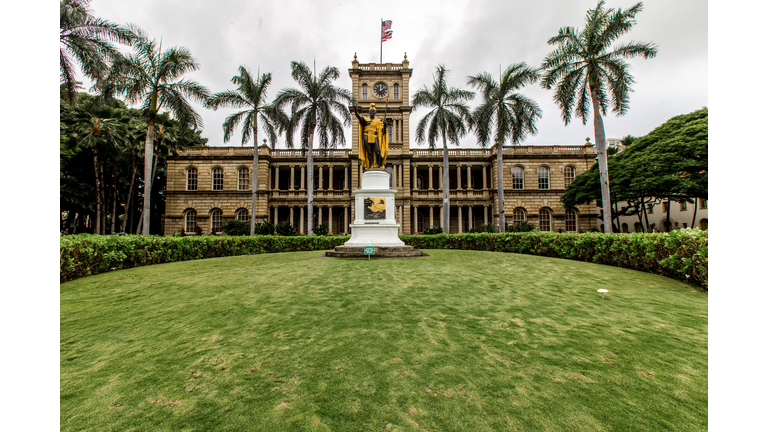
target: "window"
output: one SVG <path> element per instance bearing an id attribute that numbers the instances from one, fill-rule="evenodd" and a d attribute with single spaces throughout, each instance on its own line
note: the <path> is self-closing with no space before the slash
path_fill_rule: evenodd
<path id="1" fill-rule="evenodd" d="M 187 185 L 186 190 L 189 191 L 196 191 L 197 189 L 197 180 L 198 176 L 196 168 L 189 168 L 187 171 Z"/>
<path id="2" fill-rule="evenodd" d="M 419 175 L 417 177 L 417 188 L 418 190 L 422 190 L 425 189 L 424 184 L 423 177 Z"/>
<path id="3" fill-rule="evenodd" d="M 654 206 L 653 204 L 647 204 L 646 209 L 647 214 L 653 214 L 653 210 Z"/>
<path id="4" fill-rule="evenodd" d="M 679 203 L 680 209 L 680 211 L 687 211 L 687 203 L 684 201 Z"/>
<path id="5" fill-rule="evenodd" d="M 196 211 L 193 209 L 189 209 L 191 210 L 188 210 L 185 216 L 185 232 L 191 233 L 195 232 L 196 222 Z"/>
<path id="6" fill-rule="evenodd" d="M 549 168 L 545 166 L 540 166 L 538 169 L 538 178 L 539 188 L 544 190 L 549 189 Z"/>
<path id="7" fill-rule="evenodd" d="M 707 200 L 705 199 L 700 199 L 700 209 L 707 209 Z"/>
<path id="8" fill-rule="evenodd" d="M 540 210 L 539 215 L 539 229 L 543 232 L 547 232 L 551 231 L 551 214 L 549 210 L 544 208 Z"/>
<path id="9" fill-rule="evenodd" d="M 634 232 L 641 232 L 643 231 L 642 226 L 639 222 L 635 222 L 634 225 Z"/>
<path id="10" fill-rule="evenodd" d="M 368 86 L 367 84 L 363 84 L 362 87 L 362 92 L 361 99 L 365 100 L 368 99 Z"/>
<path id="11" fill-rule="evenodd" d="M 249 221 L 248 211 L 245 209 L 239 209 L 236 214 L 236 220 L 240 221 L 245 222 Z"/>
<path id="12" fill-rule="evenodd" d="M 213 181 L 212 190 L 216 191 L 220 191 L 223 190 L 223 168 L 218 167 L 213 169 Z"/>
<path id="13" fill-rule="evenodd" d="M 389 175 L 389 187 L 392 188 L 393 186 L 393 168 L 390 164 L 390 166 L 387 166 L 385 170 Z M 343 190 L 343 185 L 341 187 Z"/>
<path id="14" fill-rule="evenodd" d="M 524 185 L 523 181 L 524 175 L 524 170 L 522 166 L 516 166 L 512 168 L 513 185 L 513 189 L 518 190 L 523 189 Z"/>
<path id="15" fill-rule="evenodd" d="M 621 230 L 622 233 L 628 233 L 629 231 L 628 224 L 626 223 L 622 223 Z"/>
<path id="16" fill-rule="evenodd" d="M 221 232 L 222 216 L 222 211 L 219 209 L 214 209 L 211 213 L 211 232 L 216 233 Z"/>
<path id="17" fill-rule="evenodd" d="M 702 230 L 707 230 L 708 228 L 708 219 L 704 218 L 699 221 L 699 228 Z"/>
<path id="18" fill-rule="evenodd" d="M 393 87 L 393 94 L 394 100 L 399 100 L 400 97 L 399 96 L 400 89 L 399 84 L 395 83 Z"/>
<path id="19" fill-rule="evenodd" d="M 526 219 L 526 214 L 524 209 L 519 207 L 515 208 L 513 212 L 512 219 L 513 224 L 519 223 L 525 221 Z"/>
<path id="20" fill-rule="evenodd" d="M 424 217 L 422 213 L 417 213 L 417 232 L 422 233 L 424 232 Z"/>
<path id="21" fill-rule="evenodd" d="M 577 215 L 575 209 L 566 209 L 566 232 L 577 232 Z"/>
<path id="22" fill-rule="evenodd" d="M 575 176 L 575 168 L 571 166 L 566 166 L 564 170 L 565 185 L 566 187 L 574 180 Z"/>
<path id="23" fill-rule="evenodd" d="M 249 173 L 249 169 L 245 167 L 238 168 L 238 190 L 249 190 L 249 184 L 250 180 Z"/>

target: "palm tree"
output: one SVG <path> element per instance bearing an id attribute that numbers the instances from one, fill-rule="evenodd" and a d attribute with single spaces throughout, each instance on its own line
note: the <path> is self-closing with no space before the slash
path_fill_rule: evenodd
<path id="1" fill-rule="evenodd" d="M 537 103 L 531 99 L 515 91 L 530 83 L 536 82 L 539 77 L 538 71 L 529 67 L 523 62 L 511 65 L 501 74 L 500 82 L 496 82 L 490 73 L 484 72 L 468 78 L 468 84 L 478 89 L 483 95 L 485 101 L 473 111 L 473 123 L 481 146 L 486 147 L 489 143 L 492 135 L 496 147 L 497 157 L 497 180 L 499 219 L 499 232 L 505 232 L 505 224 L 502 151 L 504 142 L 508 140 L 515 146 L 529 134 L 537 134 L 535 123 L 542 116 L 542 112 Z"/>
<path id="2" fill-rule="evenodd" d="M 110 88 L 117 94 L 124 95 L 127 101 L 132 104 L 140 103 L 147 114 L 147 131 L 145 141 L 144 179 L 145 183 L 143 227 L 143 235 L 149 235 L 150 205 L 150 195 L 148 187 L 151 183 L 153 160 L 153 146 L 157 113 L 162 108 L 166 108 L 182 126 L 196 128 L 202 125 L 202 119 L 191 106 L 187 98 L 191 98 L 199 102 L 206 102 L 210 96 L 207 89 L 195 81 L 184 79 L 185 74 L 196 70 L 200 67 L 186 47 L 173 47 L 163 52 L 155 39 L 150 40 L 144 31 L 130 24 L 129 29 L 134 35 L 134 53 L 115 63 L 111 69 L 110 74 L 97 85 L 103 88 Z"/>
<path id="3" fill-rule="evenodd" d="M 85 76 L 94 80 L 102 76 L 108 69 L 106 60 L 114 61 L 120 58 L 120 53 L 110 42 L 131 43 L 132 37 L 131 33 L 106 20 L 92 16 L 90 8 L 90 0 L 61 0 L 60 5 L 60 82 L 65 85 L 68 103 L 73 106 L 77 89 L 76 68 L 77 64 Z"/>
<path id="4" fill-rule="evenodd" d="M 253 134 L 254 144 L 254 152 L 252 174 L 252 198 L 250 236 L 255 235 L 255 215 L 258 179 L 258 124 L 259 120 L 269 136 L 273 149 L 277 138 L 278 126 L 280 122 L 279 115 L 282 113 L 266 103 L 268 87 L 271 83 L 271 73 L 262 74 L 255 82 L 248 69 L 244 66 L 239 66 L 239 76 L 234 76 L 231 80 L 233 84 L 237 85 L 237 89 L 217 93 L 206 103 L 206 107 L 216 110 L 220 107 L 247 108 L 228 116 L 223 124 L 225 142 L 229 141 L 235 129 L 240 123 L 244 122 L 241 145 L 245 145 Z"/>
<path id="5" fill-rule="evenodd" d="M 293 148 L 293 136 L 296 129 L 300 129 L 300 147 L 307 152 L 308 235 L 313 235 L 313 191 L 314 187 L 313 170 L 313 143 L 315 132 L 320 136 L 320 149 L 335 148 L 337 144 L 345 145 L 344 127 L 351 126 L 351 116 L 348 105 L 353 99 L 349 90 L 334 86 L 332 82 L 340 77 L 338 68 L 329 66 L 325 67 L 319 75 L 315 74 L 302 62 L 291 61 L 292 79 L 298 83 L 300 88 L 288 88 L 281 90 L 273 103 L 278 110 L 290 104 L 291 112 L 284 129 L 287 133 L 286 143 L 289 148 Z M 339 115 L 341 119 L 337 118 L 335 114 Z"/>
<path id="6" fill-rule="evenodd" d="M 593 121 L 600 176 L 605 232 L 612 232 L 612 222 L 605 133 L 602 118 L 606 113 L 610 100 L 613 113 L 624 115 L 628 109 L 629 96 L 634 79 L 628 72 L 628 64 L 622 59 L 636 57 L 653 58 L 658 51 L 653 43 L 631 41 L 614 47 L 612 43 L 636 24 L 635 15 L 643 9 L 641 1 L 625 11 L 604 8 L 605 2 L 601 0 L 595 9 L 587 10 L 584 30 L 565 27 L 560 29 L 558 35 L 549 39 L 547 44 L 559 46 L 545 58 L 541 68 L 546 71 L 541 85 L 548 90 L 556 86 L 554 100 L 560 106 L 565 124 L 570 122 L 573 112 L 586 124 L 591 108 L 594 112 Z M 592 108 L 588 105 L 591 99 Z"/>
<path id="7" fill-rule="evenodd" d="M 447 141 L 459 145 L 459 139 L 467 133 L 467 126 L 471 127 L 472 121 L 469 109 L 464 102 L 473 99 L 474 92 L 448 86 L 446 80 L 447 70 L 443 64 L 436 67 L 433 85 L 431 90 L 424 86 L 415 93 L 412 99 L 412 105 L 414 109 L 421 107 L 434 108 L 417 124 L 416 139 L 418 143 L 428 142 L 430 149 L 435 149 L 438 137 L 442 138 L 443 150 L 443 201 L 442 224 L 444 233 L 448 234 L 450 230 L 449 168 Z"/>

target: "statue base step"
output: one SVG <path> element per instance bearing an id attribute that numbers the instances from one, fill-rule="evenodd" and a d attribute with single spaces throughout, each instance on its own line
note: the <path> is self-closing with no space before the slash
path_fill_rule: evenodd
<path id="1" fill-rule="evenodd" d="M 369 256 L 375 258 L 404 258 L 424 256 L 428 256 L 421 251 L 409 245 L 403 246 L 376 246 L 374 255 L 364 255 L 364 247 L 350 246 L 337 246 L 335 250 L 326 252 L 326 257 L 351 258 L 361 258 Z"/>

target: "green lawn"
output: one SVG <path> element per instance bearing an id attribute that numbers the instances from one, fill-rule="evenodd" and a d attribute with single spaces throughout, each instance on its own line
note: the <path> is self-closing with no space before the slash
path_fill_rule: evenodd
<path id="1" fill-rule="evenodd" d="M 506 253 L 428 250 L 429 257 L 383 260 L 325 258 L 320 251 L 222 258 L 150 266 L 87 277 L 60 285 L 60 430 L 73 431 L 181 430 L 190 431 L 651 431 L 707 431 L 708 295 L 676 281 L 650 274 L 580 262 Z M 610 289 L 603 301 L 595 290 Z"/>

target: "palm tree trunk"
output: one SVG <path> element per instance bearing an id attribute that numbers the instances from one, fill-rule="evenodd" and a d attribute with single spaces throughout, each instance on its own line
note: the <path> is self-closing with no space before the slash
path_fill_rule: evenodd
<path id="1" fill-rule="evenodd" d="M 128 194 L 127 201 L 126 205 L 125 218 L 123 222 L 121 232 L 126 232 L 126 227 L 130 225 L 128 225 L 128 221 L 130 213 L 130 208 L 131 200 L 133 193 L 134 184 L 137 168 L 136 158 L 132 158 L 132 175 L 129 189 L 128 190 Z"/>
<path id="2" fill-rule="evenodd" d="M 116 164 L 113 164 L 113 173 L 112 208 L 112 212 L 111 229 L 110 233 L 113 234 L 115 233 L 116 217 L 117 189 L 117 168 Z"/>
<path id="3" fill-rule="evenodd" d="M 252 184 L 252 202 L 251 211 L 250 232 L 250 236 L 255 236 L 255 218 L 258 181 L 258 127 L 257 125 L 258 113 L 254 117 L 253 133 L 254 137 L 254 145 L 253 152 L 254 150 L 252 173 L 253 173 Z"/>
<path id="4" fill-rule="evenodd" d="M 150 200 L 152 179 L 153 175 L 152 171 L 153 161 L 153 145 L 155 128 L 156 114 L 151 106 L 149 111 L 147 133 L 145 143 L 145 155 L 144 178 L 145 187 L 144 200 L 142 214 L 142 235 L 149 235 L 150 229 Z M 152 98 L 156 100 L 156 95 Z"/>
<path id="5" fill-rule="evenodd" d="M 154 177 L 156 172 L 157 160 L 159 158 L 154 158 L 154 160 L 151 175 L 149 181 L 145 181 L 145 195 L 151 194 L 153 184 L 152 180 Z M 140 230 L 143 231 L 143 227 L 148 226 L 144 223 L 149 212 L 146 207 L 142 208 L 140 221 L 136 231 L 138 235 Z M 142 233 L 144 235 L 148 235 L 148 233 Z M 146 203 L 147 199 L 145 198 L 144 202 Z"/>
<path id="6" fill-rule="evenodd" d="M 314 180 L 313 176 L 314 172 L 313 167 L 313 142 L 315 127 L 315 123 L 312 123 L 308 141 L 307 166 L 307 194 L 308 198 L 307 213 L 308 211 L 307 223 L 308 227 L 307 232 L 308 237 L 313 235 L 313 227 L 314 223 L 313 212 L 313 198 Z"/>
<path id="7" fill-rule="evenodd" d="M 590 86 L 590 91 L 594 114 L 593 120 L 595 136 L 595 141 L 598 159 L 601 188 L 602 205 L 604 214 L 603 219 L 606 233 L 612 233 L 612 220 L 611 203 L 609 183 L 605 133 L 602 118 L 600 114 L 600 107 L 597 96 L 597 89 Z"/>
<path id="8" fill-rule="evenodd" d="M 94 146 L 94 171 L 96 191 L 96 225 L 94 233 L 96 234 L 100 234 L 101 226 L 101 185 L 99 181 L 99 165 L 98 154 L 96 149 Z"/>
<path id="9" fill-rule="evenodd" d="M 671 232 L 672 228 L 670 217 L 671 209 L 671 198 L 668 197 L 667 203 L 666 222 L 666 227 L 664 227 L 668 230 L 665 232 Z"/>
<path id="10" fill-rule="evenodd" d="M 647 204 L 643 209 L 645 221 L 646 231 L 648 233 L 652 232 L 651 231 L 650 225 L 648 217 Z M 650 204 L 650 199 L 648 203 Z"/>
<path id="11" fill-rule="evenodd" d="M 497 167 L 496 171 L 497 175 L 497 193 L 499 213 L 499 232 L 504 233 L 506 227 L 504 205 L 503 170 L 503 142 L 497 142 Z"/>
<path id="12" fill-rule="evenodd" d="M 443 185 L 443 211 L 442 218 L 443 232 L 446 234 L 450 234 L 450 205 L 449 188 L 450 184 L 449 165 L 449 160 L 447 144 L 444 130 L 442 134 L 443 146 L 443 177 L 442 181 Z M 418 223 L 415 224 L 418 228 Z"/>

